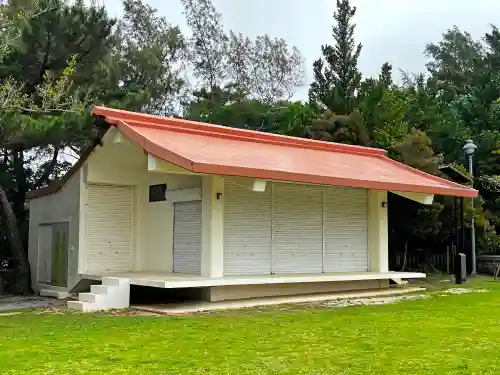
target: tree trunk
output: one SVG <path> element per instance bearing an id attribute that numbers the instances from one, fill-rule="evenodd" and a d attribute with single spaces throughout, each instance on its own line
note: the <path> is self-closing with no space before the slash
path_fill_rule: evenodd
<path id="1" fill-rule="evenodd" d="M 22 233 L 23 224 L 27 218 L 26 207 L 26 195 L 29 190 L 27 183 L 27 178 L 24 163 L 24 150 L 14 150 L 12 154 L 13 156 L 12 161 L 14 174 L 17 187 L 12 193 L 11 198 L 12 209 L 17 221 L 17 225 L 21 232 Z M 24 244 L 26 239 L 25 237 L 20 237 Z"/>
<path id="2" fill-rule="evenodd" d="M 6 233 L 12 255 L 16 269 L 16 276 L 9 288 L 12 293 L 26 295 L 30 294 L 31 290 L 29 283 L 30 283 L 30 268 L 26 253 L 24 249 L 19 230 L 16 217 L 4 189 L 0 186 L 0 214 L 1 218 L 5 224 Z"/>

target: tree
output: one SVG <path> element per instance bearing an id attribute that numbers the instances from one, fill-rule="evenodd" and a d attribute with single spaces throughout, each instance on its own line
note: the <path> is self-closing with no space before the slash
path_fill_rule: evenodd
<path id="1" fill-rule="evenodd" d="M 78 74 L 74 78 L 77 85 L 92 84 L 95 80 L 96 68 L 103 56 L 109 53 L 112 47 L 112 41 L 109 37 L 116 22 L 108 17 L 103 7 L 86 6 L 83 0 L 78 0 L 68 5 L 64 0 L 36 0 L 38 7 L 45 10 L 34 18 L 19 25 L 19 37 L 12 41 L 10 51 L 5 57 L 4 61 L 0 68 L 0 78 L 16 77 L 24 83 L 24 87 L 27 93 L 33 93 L 37 85 L 43 84 L 47 72 L 54 74 L 59 74 L 67 67 L 67 62 L 72 56 L 76 57 Z M 13 1 L 10 6 L 9 13 L 23 9 L 18 6 L 19 1 Z M 27 5 L 34 3 L 30 0 Z"/>
<path id="2" fill-rule="evenodd" d="M 223 87 L 225 83 L 227 75 L 226 61 L 227 41 L 228 39 L 223 30 L 221 15 L 215 8 L 210 0 L 181 0 L 184 6 L 187 25 L 190 27 L 192 34 L 188 42 L 188 55 L 194 69 L 194 75 L 209 92 L 214 91 L 214 89 Z"/>
<path id="3" fill-rule="evenodd" d="M 419 203 L 391 194 L 389 204 L 389 220 L 391 248 L 396 249 L 403 249 L 403 262 L 400 270 L 405 271 L 407 255 L 412 241 L 422 242 L 423 241 L 431 242 L 430 239 L 438 234 L 442 226 L 439 220 L 439 215 L 443 209 L 442 203 L 434 201 L 431 206 L 425 206 Z M 431 148 L 431 141 L 424 132 L 414 129 L 405 136 L 401 143 L 397 144 L 394 148 L 399 155 L 399 159 L 406 164 L 431 174 L 436 174 L 438 160 Z"/>
<path id="4" fill-rule="evenodd" d="M 3 6 L 0 23 L 11 26 L 2 28 L 4 44 L 1 70 L 2 84 L 0 88 L 0 138 L 2 182 L 7 184 L 0 185 L 0 198 L 1 216 L 17 271 L 17 277 L 11 288 L 12 292 L 25 293 L 29 291 L 29 266 L 19 228 L 24 226 L 26 215 L 25 196 L 27 191 L 48 181 L 57 169 L 59 149 L 88 137 L 90 130 L 77 118 L 88 104 L 89 97 L 86 87 L 92 71 L 92 64 L 97 63 L 99 54 L 107 50 L 107 39 L 114 21 L 107 19 L 103 8 L 87 7 L 78 1 L 72 5 L 53 0 L 45 0 L 34 3 L 30 1 L 9 3 Z M 34 173 L 32 163 L 35 157 L 45 150 L 50 143 L 52 148 L 52 158 L 46 163 L 41 163 L 45 170 Z M 74 85 L 74 81 L 79 81 L 79 89 Z M 23 63 L 23 69 L 19 69 L 19 62 Z"/>
<path id="5" fill-rule="evenodd" d="M 111 61 L 108 65 L 110 69 L 108 84 L 112 90 L 108 90 L 107 100 L 111 106 L 163 115 L 169 115 L 178 114 L 180 100 L 185 93 L 186 83 L 182 76 L 184 65 L 184 55 L 186 51 L 186 42 L 178 26 L 173 26 L 167 22 L 165 17 L 158 16 L 157 10 L 139 0 L 123 0 L 124 12 L 123 18 L 118 22 L 118 27 L 115 36 L 116 44 Z"/>
<path id="6" fill-rule="evenodd" d="M 198 121 L 252 130 L 276 133 L 286 135 L 300 137 L 304 137 L 308 136 L 310 125 L 314 116 L 309 106 L 300 102 L 291 102 L 267 103 L 251 99 L 245 99 L 224 105 L 214 105 L 209 109 L 206 105 L 209 101 L 193 102 L 186 113 L 186 118 Z"/>
<path id="7" fill-rule="evenodd" d="M 242 99 L 257 99 L 268 103 L 289 100 L 294 95 L 296 88 L 302 84 L 304 79 L 303 58 L 299 51 L 295 48 L 290 48 L 282 38 L 272 38 L 267 35 L 259 36 L 254 40 L 232 31 L 226 34 L 222 26 L 222 18 L 210 0 L 181 0 L 184 6 L 187 23 L 192 33 L 188 43 L 188 56 L 193 68 L 194 74 L 201 88 L 195 91 L 195 96 L 199 95 L 203 89 L 205 94 L 212 95 L 210 101 L 218 100 L 222 91 L 227 92 L 225 96 Z"/>
<path id="8" fill-rule="evenodd" d="M 480 65 L 484 51 L 484 47 L 480 42 L 474 41 L 469 33 L 460 31 L 456 26 L 443 34 L 443 39 L 438 43 L 431 43 L 426 46 L 425 53 L 430 60 L 427 66 L 428 71 L 437 82 L 439 88 L 449 99 L 448 95 L 466 94 L 476 78 L 477 69 Z"/>
<path id="9" fill-rule="evenodd" d="M 324 141 L 343 143 L 365 146 L 369 145 L 370 141 L 369 135 L 363 123 L 363 119 L 360 113 L 355 111 L 349 115 L 338 115 L 326 110 L 325 113 L 319 118 L 314 120 L 311 127 L 310 134 L 311 138 Z"/>
<path id="10" fill-rule="evenodd" d="M 395 145 L 401 143 L 404 137 L 408 132 L 410 127 L 407 117 L 409 106 L 408 96 L 406 91 L 392 83 L 392 66 L 386 62 L 382 67 L 378 79 L 369 78 L 361 82 L 360 87 L 357 93 L 357 110 L 361 114 L 371 145 L 389 150 L 389 155 L 394 157 L 397 153 L 394 149 Z"/>
<path id="11" fill-rule="evenodd" d="M 382 66 L 380 74 L 378 79 L 381 85 L 385 88 L 389 88 L 393 85 L 392 72 L 392 65 L 387 62 L 382 65 Z"/>
<path id="12" fill-rule="evenodd" d="M 356 91 L 359 87 L 362 77 L 357 65 L 361 51 L 362 45 L 355 43 L 354 36 L 355 24 L 351 21 L 356 12 L 356 7 L 351 6 L 349 0 L 337 0 L 337 10 L 334 14 L 335 23 L 332 34 L 336 45 L 323 45 L 321 49 L 323 57 L 315 61 L 313 65 L 314 80 L 309 91 L 309 100 L 312 105 L 320 110 L 330 110 L 331 112 L 348 115 L 356 105 Z"/>
<path id="13" fill-rule="evenodd" d="M 65 103 L 67 108 L 71 108 L 75 101 L 86 101 L 85 96 L 91 94 L 92 84 L 96 82 L 97 69 L 103 57 L 109 53 L 112 45 L 110 34 L 115 21 L 108 18 L 104 8 L 84 5 L 83 1 L 77 1 L 69 6 L 63 0 L 40 0 L 35 3 L 40 10 L 35 18 L 28 19 L 15 25 L 19 37 L 14 38 L 0 68 L 0 78 L 3 83 L 3 94 L 10 100 L 15 99 L 19 105 L 25 105 L 29 116 L 32 107 L 54 108 L 55 103 Z M 89 124 L 78 122 L 71 115 L 65 115 L 64 122 L 60 120 L 62 116 L 41 117 L 37 115 L 33 116 L 16 117 L 7 124 L 4 120 L 4 127 L 10 127 L 8 136 L 0 146 L 9 150 L 9 162 L 23 164 L 30 156 L 25 154 L 34 146 L 42 145 L 41 139 L 57 147 L 53 149 L 54 155 L 59 152 L 59 147 L 67 145 L 59 142 L 61 133 L 66 133 L 68 139 L 76 142 L 86 138 L 85 126 Z M 19 182 L 13 199 L 15 212 L 19 220 L 23 218 L 25 197 L 27 189 L 39 186 L 30 186 L 23 175 L 13 176 L 13 180 Z M 7 22 L 13 22 L 20 12 L 26 12 L 28 8 L 21 7 L 23 2 L 11 2 L 5 7 Z M 52 91 L 55 81 L 65 82 L 57 91 Z M 22 171 L 25 166 L 17 164 L 12 170 Z M 75 85 L 68 85 L 69 80 L 78 85 L 78 93 L 74 92 Z M 65 70 L 69 63 L 74 67 L 69 73 Z M 51 175 L 52 171 L 48 170 L 42 175 Z M 31 6 L 34 1 L 27 1 L 27 6 Z M 46 131 L 39 132 L 39 128 Z M 65 75 L 64 80 L 59 79 Z"/>
<path id="14" fill-rule="evenodd" d="M 227 49 L 228 75 L 230 83 L 254 99 L 269 102 L 292 99 L 297 87 L 301 85 L 304 79 L 303 58 L 297 48 L 289 48 L 285 40 L 278 38 L 272 38 L 267 35 L 259 36 L 253 41 L 238 34 L 231 32 Z"/>

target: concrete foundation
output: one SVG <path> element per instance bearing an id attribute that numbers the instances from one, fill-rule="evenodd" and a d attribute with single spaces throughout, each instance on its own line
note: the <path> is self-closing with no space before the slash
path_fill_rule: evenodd
<path id="1" fill-rule="evenodd" d="M 254 298 L 288 296 L 350 291 L 365 290 L 385 289 L 389 287 L 389 280 L 359 280 L 361 281 L 329 282 L 299 283 L 269 284 L 245 285 L 229 285 L 204 288 L 203 293 L 203 300 L 212 302 L 247 299 Z"/>

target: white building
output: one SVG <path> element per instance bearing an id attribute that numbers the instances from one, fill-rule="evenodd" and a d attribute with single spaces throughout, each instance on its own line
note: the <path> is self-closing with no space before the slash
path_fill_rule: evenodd
<path id="1" fill-rule="evenodd" d="M 69 302 L 70 307 L 87 311 L 129 306 L 129 284 L 165 288 L 203 288 L 205 298 L 212 301 L 255 297 L 380 288 L 387 287 L 390 279 L 426 277 L 422 274 L 390 272 L 388 266 L 387 191 L 393 192 L 425 204 L 431 204 L 434 194 L 474 197 L 477 191 L 413 169 L 389 159 L 382 150 L 296 138 L 129 112 L 95 106 L 92 114 L 108 128 L 99 146 L 90 148 L 64 178 L 45 188 L 30 193 L 30 222 L 29 255 L 34 290 L 46 295 L 63 296 L 80 291 L 86 280 L 102 280 L 102 285 L 92 285 L 90 293 L 80 293 L 80 300 Z"/>

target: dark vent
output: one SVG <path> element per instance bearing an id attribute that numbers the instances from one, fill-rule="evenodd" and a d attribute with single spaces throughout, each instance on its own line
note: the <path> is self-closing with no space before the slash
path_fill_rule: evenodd
<path id="1" fill-rule="evenodd" d="M 149 202 L 153 202 L 166 201 L 166 195 L 167 185 L 165 184 L 159 184 L 157 185 L 153 185 L 149 186 Z"/>

